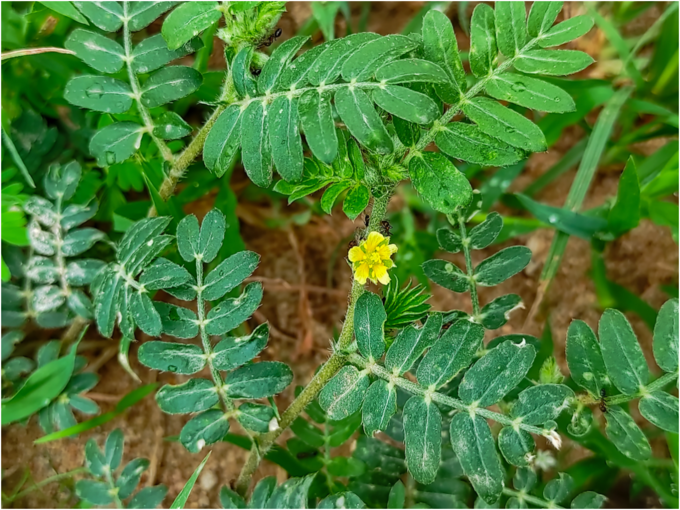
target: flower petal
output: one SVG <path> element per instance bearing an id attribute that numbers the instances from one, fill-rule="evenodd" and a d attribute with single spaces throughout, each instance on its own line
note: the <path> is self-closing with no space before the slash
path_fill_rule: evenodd
<path id="1" fill-rule="evenodd" d="M 368 278 L 369 274 L 369 268 L 368 264 L 365 264 L 365 263 L 358 266 L 355 272 L 355 279 L 362 285 L 366 283 L 366 279 Z"/>
<path id="2" fill-rule="evenodd" d="M 384 240 L 384 236 L 379 233 L 374 231 L 370 233 L 367 239 L 364 243 L 365 249 L 368 253 L 375 251 L 379 244 Z"/>
<path id="3" fill-rule="evenodd" d="M 390 281 L 390 277 L 385 266 L 381 265 L 375 267 L 375 275 L 380 283 L 384 285 L 388 285 Z"/>
<path id="4" fill-rule="evenodd" d="M 365 253 L 360 247 L 356 246 L 349 250 L 348 257 L 351 262 L 354 262 L 363 260 L 367 257 Z"/>

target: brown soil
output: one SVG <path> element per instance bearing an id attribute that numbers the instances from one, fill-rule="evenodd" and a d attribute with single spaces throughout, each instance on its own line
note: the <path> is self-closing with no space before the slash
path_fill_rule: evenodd
<path id="1" fill-rule="evenodd" d="M 360 220 L 352 223 L 338 210 L 332 216 L 314 217 L 305 225 L 272 230 L 264 226 L 265 218 L 283 218 L 304 210 L 298 205 L 276 213 L 268 202 L 254 203 L 241 200 L 237 210 L 246 247 L 262 255 L 262 261 L 254 276 L 264 281 L 265 294 L 261 308 L 249 323 L 252 328 L 266 319 L 272 327 L 270 343 L 262 358 L 288 362 L 295 372 L 295 381 L 276 401 L 282 410 L 292 399 L 293 388 L 310 380 L 316 367 L 327 358 L 331 339 L 341 326 L 352 275 L 343 257 L 344 247 L 332 268 L 328 265 L 337 246 L 360 226 Z M 152 468 L 142 480 L 142 486 L 163 483 L 170 487 L 165 505 L 172 501 L 206 453 L 191 455 L 180 444 L 162 439 L 179 433 L 187 417 L 161 414 L 151 396 L 106 425 L 72 439 L 36 446 L 31 443 L 42 435 L 34 419 L 25 427 L 15 425 L 4 428 L 2 446 L 3 492 L 11 492 L 27 470 L 35 481 L 82 466 L 84 443 L 94 437 L 100 445 L 111 430 L 121 427 L 126 435 L 124 462 L 138 456 L 152 459 Z M 547 316 L 551 322 L 556 358 L 566 372 L 564 352 L 566 330 L 571 320 L 578 317 L 596 328 L 601 312 L 589 272 L 591 252 L 589 243 L 572 237 L 558 274 L 535 321 L 524 324 L 536 296 L 537 283 L 554 233 L 550 230 L 540 230 L 506 243 L 527 245 L 533 252 L 533 262 L 520 274 L 494 289 L 480 289 L 482 303 L 509 292 L 519 294 L 526 304 L 498 334 L 522 332 L 539 336 Z M 659 285 L 678 283 L 678 249 L 668 230 L 644 220 L 639 227 L 608 246 L 605 255 L 608 277 L 643 298 L 657 309 L 667 298 Z M 225 442 L 211 446 L 212 455 L 189 499 L 187 508 L 219 507 L 218 488 L 236 479 L 247 452 Z M 103 412 L 112 410 L 118 398 L 137 386 L 113 357 L 100 368 L 101 381 L 92 396 L 98 400 Z M 372 3 L 369 29 L 382 34 L 398 32 L 421 6 L 421 2 Z M 583 135 L 578 128 L 571 128 L 549 153 L 534 155 L 510 191 L 519 191 L 553 165 Z M 14 503 L 15 507 L 68 507 L 75 503 L 69 492 L 69 485 L 51 484 Z M 616 194 L 620 167 L 597 173 L 583 208 L 595 207 Z M 434 286 L 431 303 L 436 310 L 469 309 L 469 297 Z M 561 207 L 575 174 L 573 169 L 542 191 L 536 199 Z M 292 2 L 280 24 L 287 35 L 293 34 L 311 14 L 309 4 Z M 627 314 L 652 366 L 650 330 L 635 314 Z M 256 479 L 271 474 L 284 481 L 285 471 L 264 461 L 256 473 Z M 130 362 L 145 383 L 155 381 L 156 375 L 137 363 L 135 347 Z M 209 210 L 215 197 L 211 195 L 190 207 L 200 218 Z M 247 178 L 239 169 L 231 182 L 238 194 L 247 184 Z M 596 30 L 584 44 L 590 53 L 603 42 Z M 566 449 L 571 462 L 589 454 L 569 444 Z M 182 377 L 164 373 L 158 376 L 159 383 L 181 383 Z M 474 255 L 475 263 L 505 246 L 494 246 Z M 461 48 L 470 46 L 463 33 L 456 27 Z M 358 21 L 360 6 L 353 4 L 353 25 Z M 567 4 L 571 15 L 577 14 L 581 4 Z M 344 34 L 344 22 L 339 15 L 336 30 Z M 457 26 L 456 4 L 448 13 Z M 332 288 L 326 287 L 330 269 Z M 461 257 L 451 256 L 451 260 L 461 263 Z M 625 496 L 619 504 L 630 504 Z M 391 210 L 399 206 L 394 199 Z M 653 500 L 645 505 L 659 504 Z"/>

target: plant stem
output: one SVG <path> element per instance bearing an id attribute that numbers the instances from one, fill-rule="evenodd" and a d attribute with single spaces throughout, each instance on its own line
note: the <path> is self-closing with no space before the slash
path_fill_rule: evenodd
<path id="1" fill-rule="evenodd" d="M 466 264 L 466 268 L 468 277 L 470 294 L 473 308 L 473 317 L 477 322 L 481 322 L 480 315 L 480 308 L 478 294 L 474 277 L 474 268 L 472 262 L 470 246 L 470 237 L 468 237 L 466 228 L 465 219 L 462 215 L 458 215 L 458 222 Z"/>
<path id="2" fill-rule="evenodd" d="M 637 393 L 629 395 L 621 394 L 606 398 L 606 405 L 616 405 L 631 401 L 643 397 L 648 394 L 663 388 L 674 381 L 678 378 L 678 372 L 673 373 L 667 373 L 646 386 Z M 591 403 L 600 402 L 597 400 Z"/>
<path id="3" fill-rule="evenodd" d="M 197 311 L 200 334 L 203 348 L 212 377 L 217 388 L 220 399 L 225 413 L 234 410 L 234 405 L 224 392 L 224 381 L 219 371 L 214 367 L 212 354 L 213 352 L 211 342 L 205 328 L 205 302 L 202 296 L 203 288 L 203 263 L 202 259 L 196 258 L 197 304 Z"/>
<path id="4" fill-rule="evenodd" d="M 415 395 L 425 396 L 429 396 L 434 402 L 456 410 L 468 412 L 473 412 L 478 415 L 506 426 L 517 427 L 530 433 L 541 435 L 547 437 L 548 431 L 539 427 L 528 425 L 512 419 L 505 415 L 488 410 L 484 408 L 477 408 L 468 405 L 460 400 L 435 392 L 430 391 L 413 382 L 402 377 L 396 376 L 389 372 L 383 367 L 375 363 L 371 363 L 360 355 L 355 353 L 348 356 L 348 361 L 358 367 L 369 371 L 375 376 L 385 380 Z"/>
<path id="5" fill-rule="evenodd" d="M 546 508 L 559 509 L 564 508 L 553 503 L 531 495 L 526 493 L 523 491 L 518 491 L 507 488 L 503 488 L 503 494 L 511 497 L 515 497 L 521 502 L 525 502 L 530 503 L 540 508 Z"/>
<path id="6" fill-rule="evenodd" d="M 109 492 L 113 498 L 116 508 L 122 509 L 125 508 L 118 494 L 119 489 L 115 486 L 112 475 L 110 469 L 106 468 L 105 475 L 106 481 L 110 488 Z"/>
<path id="7" fill-rule="evenodd" d="M 79 467 L 67 472 L 54 475 L 36 483 L 23 491 L 11 496 L 4 496 L 3 498 L 6 502 L 10 503 L 25 496 L 38 489 L 50 483 L 59 481 L 63 479 L 72 478 L 74 475 L 89 471 L 84 467 Z"/>
<path id="8" fill-rule="evenodd" d="M 130 18 L 128 13 L 129 7 L 129 2 L 124 0 L 123 5 L 124 16 L 123 19 L 123 33 L 124 39 L 125 61 L 129 79 L 135 101 L 148 133 L 158 148 L 164 160 L 169 162 L 173 161 L 173 157 L 172 152 L 165 142 L 156 136 L 153 132 L 154 127 L 153 120 L 148 110 L 141 102 L 141 87 L 136 74 L 133 70 L 132 65 L 133 58 L 132 53 L 131 33 L 129 29 L 129 22 Z"/>
<path id="9" fill-rule="evenodd" d="M 354 333 L 354 313 L 356 302 L 365 290 L 364 286 L 353 280 L 346 317 L 335 349 L 332 355 L 298 396 L 282 414 L 277 429 L 273 431 L 260 436 L 259 447 L 255 442 L 236 482 L 236 489 L 239 494 L 245 495 L 250 485 L 251 479 L 261 460 L 277 438 L 281 435 L 304 410 L 307 405 L 312 401 L 326 384 L 347 361 L 347 355 L 345 351 L 352 345 Z M 374 197 L 373 206 L 366 234 L 377 231 L 385 215 L 393 190 L 391 189 L 380 197 Z"/>

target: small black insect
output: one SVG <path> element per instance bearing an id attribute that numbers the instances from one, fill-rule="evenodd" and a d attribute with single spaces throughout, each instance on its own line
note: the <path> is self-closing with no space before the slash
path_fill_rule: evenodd
<path id="1" fill-rule="evenodd" d="M 365 215 L 364 222 L 366 227 L 368 227 L 370 221 L 370 217 L 369 215 Z"/>
<path id="2" fill-rule="evenodd" d="M 274 38 L 277 38 L 281 36 L 282 34 L 282 30 L 279 26 L 274 33 Z"/>
<path id="3" fill-rule="evenodd" d="M 442 328 L 445 332 L 447 330 L 452 326 L 453 322 L 454 321 L 447 323 L 442 326 Z"/>
<path id="4" fill-rule="evenodd" d="M 600 392 L 601 397 L 599 405 L 601 412 L 606 413 L 607 411 L 607 407 L 605 399 L 606 399 L 606 391 L 603 387 Z"/>
<path id="5" fill-rule="evenodd" d="M 272 35 L 271 35 L 258 46 L 258 49 L 264 46 L 268 47 L 277 39 L 282 35 L 282 30 L 279 26 Z"/>
<path id="6" fill-rule="evenodd" d="M 354 247 L 358 246 L 358 243 L 356 239 L 354 239 L 349 243 L 348 248 L 350 249 Z"/>
<path id="7" fill-rule="evenodd" d="M 315 457 L 319 455 L 319 451 L 314 451 L 310 452 L 301 452 L 297 454 L 296 453 L 296 458 L 300 460 L 306 459 L 307 458 L 311 458 Z"/>
<path id="8" fill-rule="evenodd" d="M 388 220 L 382 220 L 381 222 L 381 226 L 383 231 L 387 237 L 391 237 L 391 225 Z"/>
<path id="9" fill-rule="evenodd" d="M 255 76 L 259 76 L 261 72 L 261 69 L 254 69 L 250 72 Z"/>

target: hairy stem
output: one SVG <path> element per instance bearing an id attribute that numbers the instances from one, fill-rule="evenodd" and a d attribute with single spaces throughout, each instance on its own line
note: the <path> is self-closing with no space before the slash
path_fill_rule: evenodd
<path id="1" fill-rule="evenodd" d="M 139 81 L 132 67 L 132 60 L 133 62 L 132 52 L 131 33 L 129 27 L 129 2 L 124 0 L 123 5 L 124 14 L 123 21 L 123 31 L 124 41 L 125 59 L 129 80 L 137 106 L 147 131 L 150 136 L 159 150 L 164 160 L 169 162 L 173 160 L 172 152 L 164 141 L 159 138 L 153 133 L 154 125 L 150 114 L 147 108 L 141 103 L 141 89 Z"/>
<path id="2" fill-rule="evenodd" d="M 534 505 L 539 508 L 544 508 L 559 509 L 564 508 L 553 503 L 531 495 L 523 491 L 518 491 L 507 488 L 503 488 L 503 494 L 508 496 L 517 498 L 521 502 L 525 502 Z"/>
<path id="3" fill-rule="evenodd" d="M 620 394 L 605 398 L 606 405 L 617 405 L 641 398 L 655 391 L 660 390 L 677 379 L 679 375 L 677 371 L 673 373 L 667 373 L 660 377 L 637 392 L 633 394 Z M 582 403 L 587 405 L 600 404 L 600 399 L 588 395 L 587 397 L 582 399 Z"/>
<path id="4" fill-rule="evenodd" d="M 346 317 L 334 352 L 329 359 L 316 374 L 312 380 L 282 414 L 277 429 L 260 437 L 259 445 L 254 443 L 252 448 L 236 483 L 236 489 L 241 495 L 245 495 L 250 485 L 251 479 L 261 460 L 277 438 L 281 435 L 304 410 L 307 405 L 312 401 L 326 384 L 348 360 L 345 351 L 352 345 L 354 334 L 354 313 L 357 300 L 364 292 L 364 286 L 353 280 Z M 368 227 L 366 233 L 377 231 L 385 215 L 392 192 L 391 190 L 380 197 L 375 197 Z"/>
<path id="5" fill-rule="evenodd" d="M 218 394 L 225 413 L 234 410 L 234 405 L 224 392 L 224 381 L 219 371 L 214 367 L 212 354 L 213 352 L 211 342 L 205 328 L 205 302 L 202 296 L 203 288 L 203 264 L 202 259 L 196 259 L 197 303 L 197 311 L 201 341 L 211 375 L 218 390 Z"/>
<path id="6" fill-rule="evenodd" d="M 476 283 L 474 276 L 474 268 L 472 262 L 470 246 L 470 237 L 468 237 L 466 228 L 465 219 L 462 215 L 458 215 L 458 224 L 460 231 L 461 238 L 466 264 L 466 268 L 469 284 L 470 294 L 473 310 L 473 316 L 476 321 L 479 321 L 480 311 L 480 307 Z"/>
<path id="7" fill-rule="evenodd" d="M 506 426 L 517 427 L 530 433 L 541 435 L 547 437 L 550 431 L 538 427 L 525 424 L 516 419 L 514 420 L 505 415 L 488 410 L 484 408 L 479 408 L 465 404 L 463 401 L 435 392 L 430 391 L 411 381 L 402 377 L 393 374 L 374 362 L 370 362 L 358 354 L 355 353 L 348 356 L 348 361 L 360 368 L 367 370 L 375 376 L 385 380 L 405 390 L 414 395 L 428 396 L 435 402 L 455 410 L 462 411 L 471 412 Z"/>

